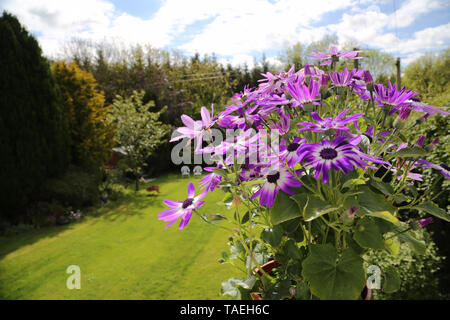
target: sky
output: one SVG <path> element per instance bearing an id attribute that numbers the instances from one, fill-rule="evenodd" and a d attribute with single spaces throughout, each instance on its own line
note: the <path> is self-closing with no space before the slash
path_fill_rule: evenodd
<path id="1" fill-rule="evenodd" d="M 6 10 L 16 15 L 31 33 L 36 36 L 45 54 L 50 57 L 57 57 L 62 51 L 63 43 L 74 38 L 90 39 L 96 41 L 118 41 L 128 44 L 149 44 L 154 47 L 169 50 L 175 49 L 189 56 L 197 52 L 201 55 L 214 53 L 219 61 L 236 65 L 247 63 L 251 66 L 255 60 L 260 60 L 263 53 L 271 63 L 278 64 L 277 58 L 284 49 L 298 42 L 308 44 L 328 34 L 336 34 L 339 40 L 338 46 L 350 41 L 355 41 L 361 45 L 380 49 L 402 59 L 402 64 L 406 65 L 425 52 L 437 52 L 450 46 L 450 0 L 232 0 L 4 0 L 0 0 L 0 11 Z"/>

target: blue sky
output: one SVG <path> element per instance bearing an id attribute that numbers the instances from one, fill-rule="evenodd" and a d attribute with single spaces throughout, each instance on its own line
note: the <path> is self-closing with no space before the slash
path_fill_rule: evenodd
<path id="1" fill-rule="evenodd" d="M 306 44 L 319 39 L 328 34 L 337 34 L 340 46 L 350 41 L 358 44 L 381 49 L 402 58 L 404 65 L 425 52 L 436 52 L 450 46 L 450 1 L 446 0 L 241 0 L 47 0 L 0 0 L 0 8 L 16 14 L 29 30 L 38 37 L 45 54 L 56 57 L 61 52 L 63 43 L 74 37 L 104 41 L 119 41 L 125 44 L 148 44 L 158 48 L 179 50 L 185 55 L 215 53 L 219 61 L 230 62 L 236 65 L 245 62 L 251 64 L 255 58 L 260 59 L 263 52 L 271 62 L 277 63 L 277 55 L 287 47 L 299 41 Z"/>

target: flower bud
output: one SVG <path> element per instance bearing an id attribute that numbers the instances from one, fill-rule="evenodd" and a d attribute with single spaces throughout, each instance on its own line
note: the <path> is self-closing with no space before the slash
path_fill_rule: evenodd
<path id="1" fill-rule="evenodd" d="M 323 74 L 322 76 L 321 74 L 320 83 L 320 88 L 328 89 L 326 88 L 328 88 L 329 76 L 328 74 Z"/>
<path id="2" fill-rule="evenodd" d="M 421 135 L 418 139 L 416 143 L 414 144 L 419 147 L 423 147 L 423 145 L 425 141 L 425 136 L 423 135 Z"/>
<path id="3" fill-rule="evenodd" d="M 354 206 L 350 206 L 350 208 L 344 213 L 343 217 L 343 221 L 345 225 L 352 225 L 354 222 L 355 215 L 359 208 Z"/>
<path id="4" fill-rule="evenodd" d="M 304 73 L 305 77 L 310 76 L 312 76 L 313 75 L 308 64 L 307 63 L 304 67 Z"/>
<path id="5" fill-rule="evenodd" d="M 370 144 L 371 142 L 369 137 L 363 134 L 363 135 L 359 136 L 361 137 L 361 142 L 359 144 L 362 148 L 365 151 L 363 152 L 367 152 L 367 151 L 370 146 Z"/>
<path id="6" fill-rule="evenodd" d="M 365 70 L 363 74 L 363 78 L 365 82 L 367 90 L 370 92 L 373 92 L 374 86 L 374 81 L 369 71 L 367 70 Z"/>
<path id="7" fill-rule="evenodd" d="M 417 222 L 420 227 L 420 228 L 424 228 L 427 225 L 433 222 L 433 218 L 432 217 L 428 217 L 428 218 L 418 220 Z"/>
<path id="8" fill-rule="evenodd" d="M 425 146 L 425 150 L 428 152 L 431 152 L 436 146 L 439 142 L 440 140 L 441 139 L 437 138 L 435 139 L 429 144 Z"/>
<path id="9" fill-rule="evenodd" d="M 408 106 L 404 106 L 406 107 L 402 107 L 397 119 L 402 120 L 400 121 L 405 121 L 409 118 L 409 114 L 410 116 L 412 109 Z"/>

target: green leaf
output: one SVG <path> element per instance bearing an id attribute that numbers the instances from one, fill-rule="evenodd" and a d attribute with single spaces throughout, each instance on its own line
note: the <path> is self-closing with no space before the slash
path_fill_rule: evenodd
<path id="1" fill-rule="evenodd" d="M 250 215 L 249 211 L 247 211 L 242 218 L 241 223 L 242 224 L 244 224 L 249 221 Z"/>
<path id="2" fill-rule="evenodd" d="M 229 295 L 236 298 L 241 301 L 243 292 L 245 294 L 250 292 L 253 288 L 257 280 L 255 276 L 251 275 L 247 279 L 241 278 L 232 278 L 222 282 L 221 289 L 223 295 Z"/>
<path id="3" fill-rule="evenodd" d="M 354 235 L 354 239 L 360 246 L 365 248 L 380 249 L 384 249 L 384 241 L 381 233 L 376 223 L 372 219 L 365 217 L 358 221 Z"/>
<path id="4" fill-rule="evenodd" d="M 278 282 L 265 294 L 264 298 L 270 300 L 279 300 L 283 299 L 288 298 L 291 296 L 290 290 L 291 284 L 290 280 L 282 280 Z"/>
<path id="5" fill-rule="evenodd" d="M 280 224 L 283 228 L 285 232 L 289 234 L 290 233 L 294 232 L 298 229 L 300 229 L 301 218 L 298 218 L 290 220 L 284 222 Z"/>
<path id="6" fill-rule="evenodd" d="M 417 147 L 413 147 L 411 148 L 405 148 L 387 155 L 386 159 L 390 159 L 394 157 L 400 157 L 404 158 L 413 157 L 413 158 L 422 157 L 426 155 L 426 151 L 424 149 Z"/>
<path id="7" fill-rule="evenodd" d="M 366 214 L 366 216 L 370 216 L 380 218 L 393 224 L 400 227 L 401 223 L 397 218 L 387 211 L 381 211 L 379 212 L 375 212 Z"/>
<path id="8" fill-rule="evenodd" d="M 376 189 L 383 193 L 385 195 L 391 195 L 394 193 L 394 189 L 393 188 L 390 184 L 386 183 L 385 183 L 374 178 L 371 178 L 369 183 L 370 183 L 371 186 Z"/>
<path id="9" fill-rule="evenodd" d="M 446 213 L 446 211 L 441 208 L 438 207 L 431 202 L 426 202 L 428 203 L 423 203 L 419 205 L 412 207 L 412 209 L 416 209 L 422 211 L 423 211 L 443 220 L 450 222 L 450 214 Z"/>
<path id="10" fill-rule="evenodd" d="M 285 244 L 283 248 L 284 253 L 292 259 L 296 260 L 300 260 L 304 257 L 303 256 L 301 249 L 297 246 L 293 240 L 288 240 Z"/>
<path id="11" fill-rule="evenodd" d="M 358 196 L 358 200 L 362 214 L 382 212 L 386 211 L 393 214 L 395 212 L 395 208 L 385 199 L 383 195 L 372 192 L 367 186 L 361 186 L 359 191 L 363 192 Z"/>
<path id="12" fill-rule="evenodd" d="M 389 267 L 384 274 L 384 282 L 382 287 L 384 292 L 387 293 L 391 293 L 395 292 L 399 290 L 401 285 L 401 280 L 399 275 L 397 271 L 392 267 Z"/>
<path id="13" fill-rule="evenodd" d="M 278 193 L 273 206 L 270 211 L 272 224 L 275 225 L 282 223 L 282 222 L 297 218 L 301 216 L 301 212 L 298 207 L 296 202 L 290 198 L 290 196 L 280 191 Z"/>
<path id="14" fill-rule="evenodd" d="M 365 180 L 360 178 L 355 178 L 357 179 L 352 179 L 348 180 L 343 184 L 341 189 L 347 188 L 356 185 L 361 185 L 365 184 Z"/>
<path id="15" fill-rule="evenodd" d="M 296 202 L 301 213 L 302 215 L 303 213 L 304 208 L 307 203 L 308 199 L 308 195 L 305 193 L 300 193 L 290 197 L 290 199 L 294 200 Z"/>
<path id="16" fill-rule="evenodd" d="M 384 240 L 384 246 L 385 248 L 390 254 L 395 256 L 399 254 L 400 248 L 396 241 L 393 239 L 388 239 Z"/>
<path id="17" fill-rule="evenodd" d="M 339 207 L 332 206 L 330 205 L 326 202 L 317 197 L 309 195 L 307 195 L 308 199 L 303 211 L 303 216 L 305 221 L 311 221 L 325 214 L 335 211 L 339 209 Z"/>
<path id="18" fill-rule="evenodd" d="M 358 299 L 365 284 L 365 275 L 363 267 L 363 259 L 355 253 L 352 249 L 345 249 L 339 258 L 334 246 L 330 244 L 323 245 L 312 245 L 309 256 L 304 260 L 302 274 L 310 283 L 310 288 L 312 293 L 322 299 L 341 299 L 345 300 L 352 299 Z"/>
<path id="19" fill-rule="evenodd" d="M 360 255 L 364 253 L 365 249 L 360 246 L 352 237 L 350 233 L 346 233 L 346 240 L 347 246 L 353 250 L 356 254 Z"/>
<path id="20" fill-rule="evenodd" d="M 305 282 L 298 282 L 296 288 L 296 299 L 303 300 L 308 300 L 312 297 L 311 296 L 310 290 L 308 286 Z"/>
<path id="21" fill-rule="evenodd" d="M 424 254 L 426 250 L 426 246 L 424 242 L 416 239 L 411 231 L 407 231 L 409 232 L 402 233 L 398 235 L 398 237 L 402 242 L 406 242 L 417 254 Z M 398 227 L 397 232 L 402 231 Z"/>
<path id="22" fill-rule="evenodd" d="M 282 239 L 283 231 L 282 227 L 278 225 L 277 225 L 272 229 L 264 229 L 261 234 L 261 239 L 269 244 L 273 247 L 278 247 L 280 244 Z"/>

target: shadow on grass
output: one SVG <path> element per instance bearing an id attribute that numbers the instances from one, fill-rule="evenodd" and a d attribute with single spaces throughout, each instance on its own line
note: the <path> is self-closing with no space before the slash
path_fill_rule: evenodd
<path id="1" fill-rule="evenodd" d="M 178 186 L 167 187 L 167 184 L 178 180 L 181 183 L 190 181 L 193 178 L 180 178 L 179 175 L 172 174 L 163 177 L 159 177 L 153 181 L 140 185 L 140 191 L 135 192 L 131 186 L 127 191 L 116 200 L 110 201 L 103 206 L 93 207 L 83 209 L 86 216 L 81 221 L 61 226 L 51 226 L 40 228 L 42 229 L 10 236 L 0 236 L 0 261 L 8 254 L 17 250 L 24 246 L 30 245 L 45 238 L 52 238 L 64 231 L 77 228 L 78 224 L 81 224 L 89 222 L 93 224 L 106 220 L 113 222 L 122 219 L 120 222 L 126 221 L 129 217 L 146 214 L 144 209 L 151 207 L 155 208 L 162 207 L 162 202 L 174 189 L 179 189 Z M 146 192 L 145 188 L 151 185 L 157 185 L 161 186 L 161 195 L 153 195 Z"/>
<path id="2" fill-rule="evenodd" d="M 160 196 L 154 195 L 146 194 L 144 188 L 152 183 L 148 183 L 141 186 L 141 190 L 136 193 L 132 190 L 128 190 L 116 200 L 110 201 L 106 204 L 102 206 L 91 207 L 83 209 L 85 217 L 80 221 L 65 225 L 57 226 L 47 226 L 40 229 L 9 236 L 0 236 L 0 261 L 6 255 L 19 249 L 24 246 L 30 245 L 45 238 L 51 238 L 57 236 L 58 234 L 67 230 L 74 229 L 80 224 L 87 223 L 96 223 L 106 220 L 113 222 L 120 218 L 125 220 L 132 216 L 144 214 L 143 209 L 154 205 L 162 201 Z M 164 183 L 170 180 L 169 176 L 158 179 L 158 183 Z"/>

